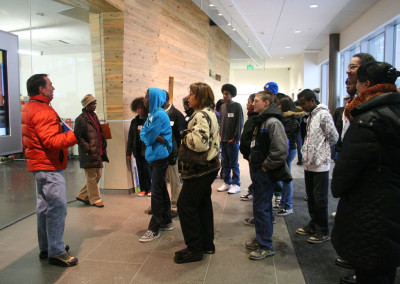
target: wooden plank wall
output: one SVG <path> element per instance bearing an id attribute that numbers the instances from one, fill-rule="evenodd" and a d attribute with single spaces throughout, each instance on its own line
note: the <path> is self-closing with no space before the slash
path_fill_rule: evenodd
<path id="1" fill-rule="evenodd" d="M 206 82 L 212 86 L 216 96 L 220 95 L 220 87 L 229 80 L 229 60 L 230 38 L 216 26 L 210 27 L 208 17 L 191 0 L 125 0 L 124 21 L 124 72 L 123 86 L 124 120 L 134 117 L 128 106 L 135 97 L 143 96 L 149 87 L 156 87 L 168 90 L 168 80 L 170 76 L 174 78 L 174 104 L 182 111 L 182 98 L 187 95 L 189 85 L 194 82 Z M 209 77 L 209 68 L 222 77 L 221 83 Z"/>

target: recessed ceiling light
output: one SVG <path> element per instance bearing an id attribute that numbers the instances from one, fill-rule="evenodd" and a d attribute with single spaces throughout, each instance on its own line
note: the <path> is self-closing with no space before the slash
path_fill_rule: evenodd
<path id="1" fill-rule="evenodd" d="M 289 46 L 284 47 L 287 49 L 288 49 L 292 48 Z"/>
<path id="2" fill-rule="evenodd" d="M 209 5 L 210 7 L 214 7 L 214 4 L 210 3 Z"/>
<path id="3" fill-rule="evenodd" d="M 297 34 L 302 32 L 300 30 L 297 30 L 293 32 Z"/>
<path id="4" fill-rule="evenodd" d="M 233 27 L 232 30 L 235 31 L 237 30 Z"/>
<path id="5" fill-rule="evenodd" d="M 315 4 L 313 4 L 308 7 L 312 8 L 318 8 L 319 6 Z"/>
<path id="6" fill-rule="evenodd" d="M 218 15 L 218 16 L 222 16 L 223 14 L 219 12 Z"/>
<path id="7" fill-rule="evenodd" d="M 252 45 L 248 45 L 249 49 L 251 46 Z"/>
<path id="8" fill-rule="evenodd" d="M 229 26 L 233 25 L 229 22 L 228 25 Z"/>

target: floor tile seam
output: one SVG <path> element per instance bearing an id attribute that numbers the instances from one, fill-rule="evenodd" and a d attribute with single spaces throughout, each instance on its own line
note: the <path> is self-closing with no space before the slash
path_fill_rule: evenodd
<path id="1" fill-rule="evenodd" d="M 155 250 L 155 249 L 159 244 L 163 238 L 165 234 L 162 234 L 158 240 L 156 244 L 150 252 L 146 258 L 140 266 L 139 268 L 133 276 L 130 282 L 128 283 L 130 284 L 134 283 L 134 280 L 135 278 L 145 265 L 146 261 L 147 262 L 151 255 Z"/>
<path id="2" fill-rule="evenodd" d="M 275 256 L 273 256 L 272 260 L 274 269 L 275 279 L 275 283 L 278 284 L 279 284 L 278 279 L 276 265 L 275 260 Z"/>
<path id="3" fill-rule="evenodd" d="M 134 262 L 124 261 L 110 260 L 94 259 L 86 258 L 83 260 L 88 261 L 100 262 L 109 263 L 125 264 L 129 264 L 140 265 L 143 263 L 139 262 Z"/>
<path id="4" fill-rule="evenodd" d="M 226 209 L 226 204 L 228 199 L 228 195 L 226 195 L 224 202 L 224 206 L 223 204 L 221 215 L 219 219 L 217 230 L 218 231 L 220 230 L 221 222 L 222 224 L 222 219 L 224 215 L 225 207 Z"/>

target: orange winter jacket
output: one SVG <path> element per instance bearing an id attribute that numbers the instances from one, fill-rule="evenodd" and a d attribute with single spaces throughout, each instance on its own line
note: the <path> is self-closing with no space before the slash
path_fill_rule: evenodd
<path id="1" fill-rule="evenodd" d="M 30 101 L 25 104 L 21 112 L 22 128 L 22 137 L 25 156 L 27 163 L 28 171 L 48 170 L 52 171 L 56 170 L 65 169 L 67 165 L 68 152 L 68 148 L 76 144 L 77 140 L 73 131 L 63 132 L 59 116 L 49 104 L 51 99 L 42 95 L 30 96 Z"/>

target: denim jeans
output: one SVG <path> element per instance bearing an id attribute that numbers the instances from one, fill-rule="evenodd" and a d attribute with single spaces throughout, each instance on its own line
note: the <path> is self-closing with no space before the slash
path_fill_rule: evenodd
<path id="1" fill-rule="evenodd" d="M 151 192 L 151 171 L 150 166 L 147 162 L 145 158 L 145 156 L 137 155 L 136 155 L 135 159 L 136 161 L 139 179 L 140 189 L 141 191 L 145 191 L 146 193 Z"/>
<path id="2" fill-rule="evenodd" d="M 152 217 L 149 224 L 148 229 L 154 232 L 159 232 L 160 226 L 166 224 L 171 223 L 170 209 L 171 205 L 169 195 L 166 184 L 166 173 L 168 166 L 168 158 L 164 159 L 158 160 L 151 163 L 151 169 L 152 179 L 151 190 L 152 194 L 151 197 L 151 201 Z"/>
<path id="3" fill-rule="evenodd" d="M 65 224 L 65 219 L 67 214 L 66 199 L 66 187 L 63 170 L 59 170 L 57 171 L 34 171 L 33 173 L 36 181 L 37 199 L 37 205 L 36 209 L 37 215 L 37 226 L 39 247 L 40 251 L 48 251 L 48 257 L 58 257 L 66 252 L 64 247 L 63 236 Z"/>
<path id="4" fill-rule="evenodd" d="M 265 249 L 272 249 L 273 220 L 272 205 L 273 189 L 273 185 L 267 174 L 260 168 L 255 169 L 255 168 L 250 167 L 251 180 L 254 186 L 253 199 L 253 212 L 255 221 L 255 225 L 256 237 L 259 244 L 260 248 Z"/>
<path id="5" fill-rule="evenodd" d="M 238 143 L 228 144 L 228 142 L 221 142 L 222 148 L 222 175 L 225 183 L 228 184 L 235 184 L 239 186 L 240 186 L 240 173 L 238 160 L 239 150 L 239 145 Z M 231 175 L 231 171 L 232 173 L 232 178 Z"/>
<path id="6" fill-rule="evenodd" d="M 280 203 L 280 206 L 285 209 L 288 210 L 292 209 L 293 189 L 293 183 L 291 182 L 282 182 L 282 195 Z M 290 171 L 291 169 L 291 164 L 294 159 L 298 150 L 294 149 L 293 150 L 289 150 L 289 152 L 286 161 Z"/>
<path id="7" fill-rule="evenodd" d="M 305 179 L 306 193 L 308 197 L 308 209 L 311 219 L 309 223 L 309 226 L 314 228 L 317 233 L 322 233 L 325 235 L 329 234 L 328 217 L 328 198 L 329 176 L 329 171 L 323 172 L 317 172 L 305 171 Z"/>

